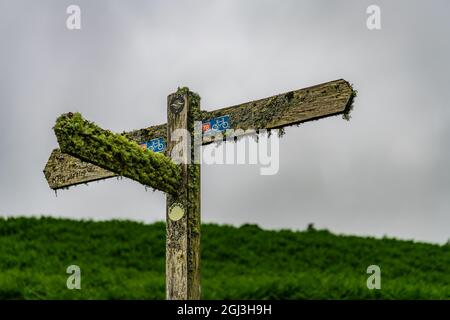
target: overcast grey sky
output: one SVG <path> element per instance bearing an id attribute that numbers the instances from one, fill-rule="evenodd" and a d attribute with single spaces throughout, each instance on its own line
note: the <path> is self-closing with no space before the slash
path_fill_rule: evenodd
<path id="1" fill-rule="evenodd" d="M 265 228 L 304 229 L 308 223 L 339 233 L 394 237 L 442 243 L 450 239 L 450 106 L 450 36 L 450 1 L 317 1 L 206 0 L 198 1 L 128 1 L 110 0 L 44 1 L 0 0 L 0 214 L 8 216 L 23 215 L 47 215 L 64 217 L 102 219 L 123 218 L 151 222 L 165 218 L 165 194 L 147 191 L 135 181 L 115 179 L 84 185 L 54 194 L 48 187 L 42 171 L 51 150 L 58 146 L 52 128 L 57 116 L 63 112 L 78 111 L 101 126 L 118 132 L 166 122 L 166 96 L 184 84 L 202 95 L 202 108 L 210 110 L 336 79 L 343 78 L 354 84 L 359 93 L 350 122 L 334 117 L 287 129 L 280 143 L 280 170 L 276 176 L 260 176 L 258 166 L 202 166 L 202 221 L 229 224 L 256 223 Z M 371 3 L 381 6 L 382 30 L 370 31 L 366 28 L 366 9 Z M 66 28 L 66 8 L 72 4 L 81 6 L 82 30 L 71 31 Z"/>

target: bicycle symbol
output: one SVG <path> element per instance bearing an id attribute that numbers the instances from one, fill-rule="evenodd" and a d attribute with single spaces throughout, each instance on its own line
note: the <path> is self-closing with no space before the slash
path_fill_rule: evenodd
<path id="1" fill-rule="evenodd" d="M 166 146 L 164 141 L 163 138 L 155 138 L 157 139 L 153 139 L 148 142 L 147 143 L 147 148 L 153 151 L 154 152 L 160 152 L 164 151 Z"/>
<path id="2" fill-rule="evenodd" d="M 229 120 L 228 116 L 225 116 L 215 119 L 215 123 L 213 124 L 212 129 L 218 131 L 223 131 L 229 128 Z"/>

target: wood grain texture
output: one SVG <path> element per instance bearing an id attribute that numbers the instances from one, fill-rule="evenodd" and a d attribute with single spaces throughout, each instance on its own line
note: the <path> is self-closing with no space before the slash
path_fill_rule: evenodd
<path id="1" fill-rule="evenodd" d="M 201 117 L 203 121 L 226 115 L 230 115 L 231 127 L 236 130 L 238 129 L 247 130 L 277 129 L 305 122 L 343 114 L 349 111 L 353 100 L 354 92 L 351 86 L 347 81 L 341 79 L 305 88 L 280 94 L 270 97 L 211 111 L 201 111 Z M 80 160 L 73 159 L 69 156 L 62 157 L 54 151 L 50 157 L 46 169 L 46 177 L 50 187 L 54 189 L 64 188 L 74 184 L 85 183 L 114 176 L 115 175 L 100 168 L 78 163 Z M 138 143 L 161 137 L 167 139 L 167 128 L 166 123 L 125 133 L 126 137 Z M 202 140 L 203 144 L 211 143 L 214 137 L 204 136 Z M 53 170 L 57 173 L 49 172 Z"/>
<path id="2" fill-rule="evenodd" d="M 168 116 L 167 140 L 167 155 L 180 155 L 183 160 L 180 164 L 182 181 L 177 195 L 167 195 L 166 211 L 166 296 L 168 300 L 200 299 L 200 165 L 193 163 L 189 160 L 200 146 L 194 144 L 192 125 L 197 110 L 199 113 L 199 99 L 197 104 L 192 103 L 192 96 L 190 92 L 181 94 L 184 98 L 184 108 L 178 113 L 174 113 L 169 106 L 178 93 L 169 95 L 167 112 Z M 178 220 L 171 219 L 170 212 L 172 206 L 183 207 L 184 215 Z M 187 133 L 182 140 L 173 141 L 173 134 L 176 129 L 184 129 Z M 182 142 L 184 147 L 175 150 Z M 176 161 L 173 156 L 172 160 Z"/>
<path id="3" fill-rule="evenodd" d="M 72 186 L 84 183 L 113 177 L 117 175 L 107 170 L 87 162 L 82 161 L 77 158 L 61 152 L 60 149 L 54 149 L 51 154 L 49 159 L 44 169 L 44 175 L 49 184 L 52 189 L 62 188 L 66 186 Z"/>
<path id="4" fill-rule="evenodd" d="M 343 114 L 349 107 L 353 94 L 353 90 L 351 86 L 347 81 L 341 79 L 294 91 L 287 92 L 266 98 L 248 102 L 241 104 L 212 111 L 205 113 L 205 117 L 213 118 L 225 115 L 229 115 L 231 119 L 231 126 L 235 129 L 256 129 L 254 130 L 280 128 L 335 115 Z"/>

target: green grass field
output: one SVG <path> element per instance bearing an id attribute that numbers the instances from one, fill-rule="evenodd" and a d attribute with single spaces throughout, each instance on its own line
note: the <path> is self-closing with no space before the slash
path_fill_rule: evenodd
<path id="1" fill-rule="evenodd" d="M 301 232 L 282 231 L 265 231 L 253 225 L 246 225 L 239 228 L 207 224 L 202 226 L 202 298 L 207 299 L 450 299 L 450 245 L 443 246 L 390 239 L 378 239 L 335 235 L 327 231 L 310 230 Z M 147 225 L 128 221 L 109 221 L 105 222 L 77 221 L 48 218 L 12 218 L 0 220 L 0 299 L 165 299 L 165 223 Z M 69 290 L 66 286 L 66 267 L 73 264 L 81 267 L 81 290 Z M 366 269 L 371 264 L 380 265 L 382 274 L 381 290 L 368 290 Z"/>

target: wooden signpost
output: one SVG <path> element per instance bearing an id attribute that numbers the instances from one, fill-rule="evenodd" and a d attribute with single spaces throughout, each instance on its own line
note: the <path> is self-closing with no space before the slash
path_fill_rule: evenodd
<path id="1" fill-rule="evenodd" d="M 215 133 L 226 133 L 227 129 L 241 130 L 242 134 L 265 129 L 278 129 L 297 124 L 336 115 L 348 116 L 356 93 L 348 82 L 341 79 L 255 101 L 211 111 L 200 111 L 200 97 L 186 88 L 182 88 L 168 96 L 167 111 L 167 123 L 121 134 L 115 134 L 83 119 L 79 113 L 68 113 L 59 117 L 54 128 L 60 148 L 53 150 L 43 172 L 50 187 L 55 190 L 116 176 L 124 176 L 167 194 L 166 209 L 166 299 L 200 299 L 200 206 L 200 164 L 192 161 L 199 158 L 201 144 L 205 145 L 214 141 Z M 194 130 L 196 123 L 201 123 L 199 130 Z M 193 136 L 200 131 L 201 137 Z"/>

